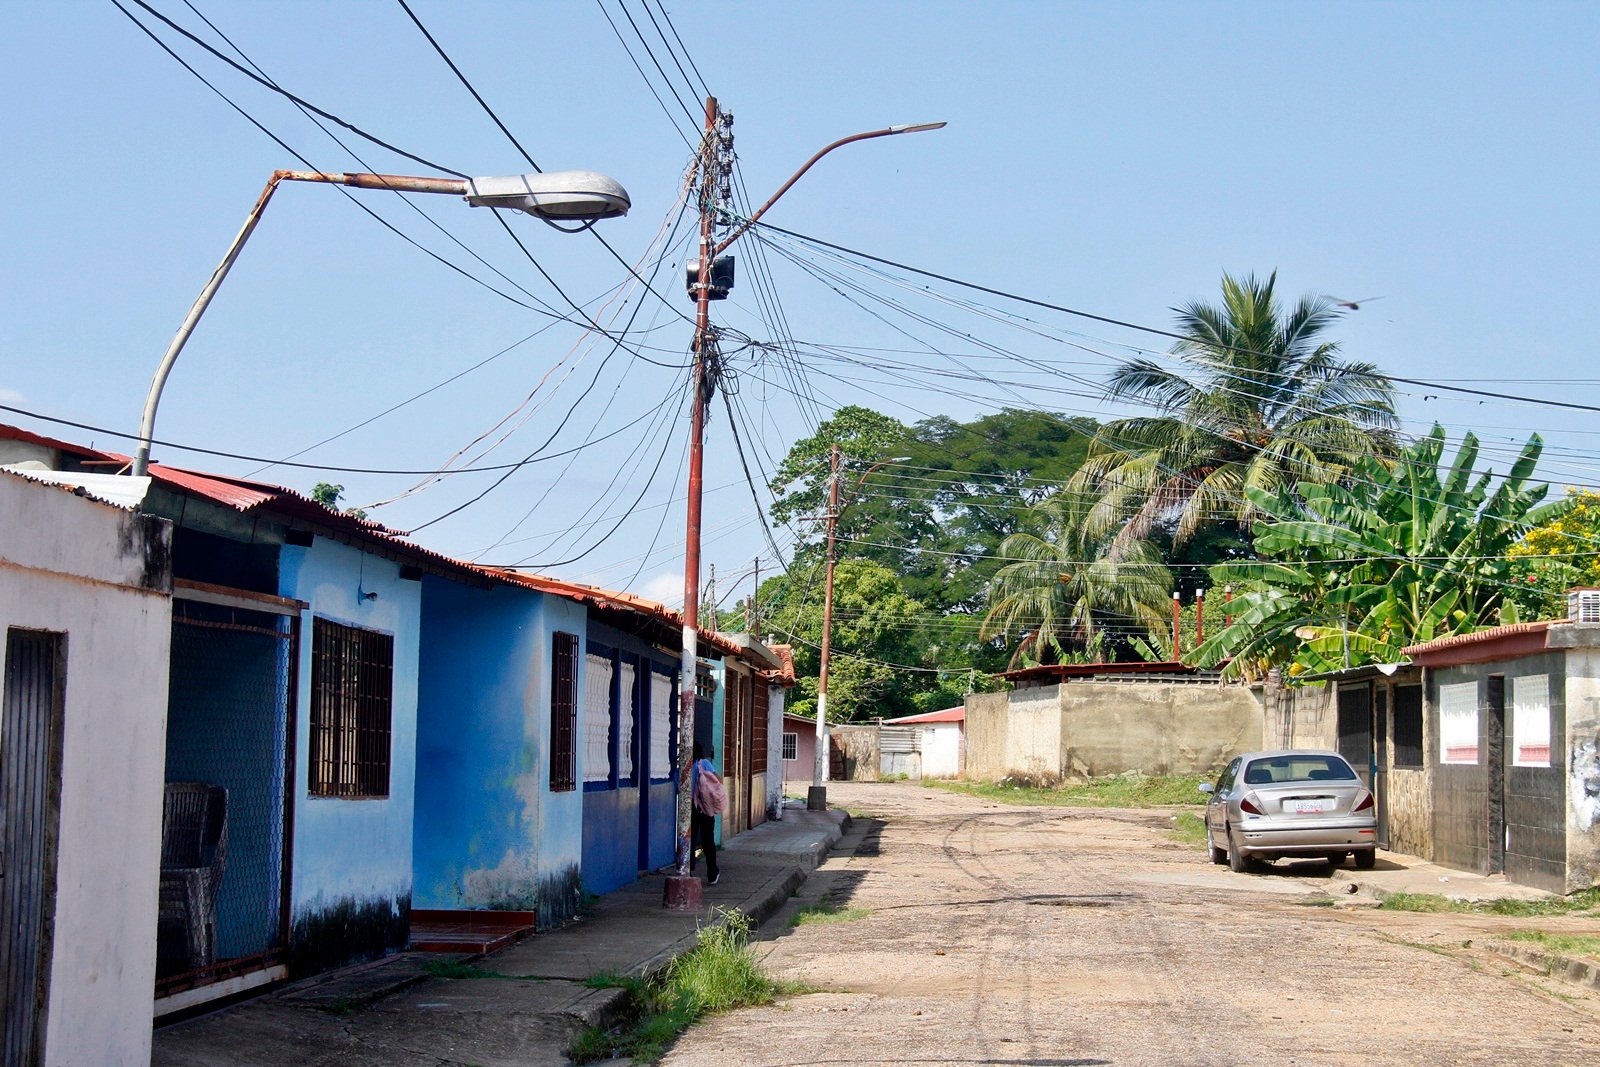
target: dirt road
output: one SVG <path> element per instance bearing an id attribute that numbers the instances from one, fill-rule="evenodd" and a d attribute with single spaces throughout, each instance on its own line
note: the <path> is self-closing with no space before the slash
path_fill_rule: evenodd
<path id="1" fill-rule="evenodd" d="M 1267 874 L 1237 875 L 1209 863 L 1202 850 L 1170 840 L 1167 813 L 1008 806 L 907 784 L 834 784 L 829 801 L 877 818 L 858 821 L 851 854 L 836 856 L 807 883 L 806 894 L 867 912 L 850 921 L 785 928 L 781 915 L 759 948 L 773 974 L 821 991 L 708 1020 L 683 1038 L 664 1062 L 674 1067 L 721 1065 L 906 1064 L 1064 1065 L 1073 1064 L 1592 1064 L 1600 1062 L 1600 998 L 1522 972 L 1462 945 L 1494 920 L 1468 916 L 1401 915 L 1310 906 L 1329 889 L 1324 869 L 1306 864 Z"/>

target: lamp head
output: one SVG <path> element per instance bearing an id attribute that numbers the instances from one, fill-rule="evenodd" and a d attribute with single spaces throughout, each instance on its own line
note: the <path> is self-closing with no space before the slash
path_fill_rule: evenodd
<path id="1" fill-rule="evenodd" d="M 623 187 L 612 178 L 590 171 L 563 171 L 503 177 L 470 178 L 464 199 L 473 206 L 520 210 L 550 221 L 582 222 L 624 216 L 631 206 L 631 200 Z"/>

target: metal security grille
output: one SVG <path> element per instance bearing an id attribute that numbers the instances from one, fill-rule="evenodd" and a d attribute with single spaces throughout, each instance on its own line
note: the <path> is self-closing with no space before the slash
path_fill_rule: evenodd
<path id="1" fill-rule="evenodd" d="M 158 995 L 273 965 L 280 960 L 287 941 L 289 745 L 293 736 L 298 612 L 265 607 L 260 611 L 181 598 L 174 599 L 168 709 L 160 907 L 157 924 Z"/>
<path id="2" fill-rule="evenodd" d="M 44 1008 L 47 999 L 55 891 L 56 847 L 60 794 L 60 729 L 65 635 L 11 628 L 6 634 L 4 696 L 0 712 L 0 927 L 0 1063 L 7 1067 L 29 1067 L 43 1062 Z"/>
<path id="3" fill-rule="evenodd" d="M 650 670 L 650 743 L 649 774 L 652 781 L 669 779 L 673 769 L 671 755 L 671 731 L 675 708 L 672 680 L 670 676 Z"/>
<path id="4" fill-rule="evenodd" d="M 634 664 L 623 662 L 619 668 L 617 723 L 617 737 L 618 778 L 622 783 L 632 782 L 635 772 L 634 743 L 637 714 L 637 671 Z"/>
<path id="5" fill-rule="evenodd" d="M 585 783 L 609 781 L 612 771 L 611 763 L 613 664 L 610 656 L 587 653 L 586 658 L 586 670 L 584 686 L 583 729 L 584 747 L 583 776 Z"/>
<path id="6" fill-rule="evenodd" d="M 787 761 L 795 761 L 798 757 L 798 732 L 783 732 L 782 737 L 782 760 Z"/>
<path id="7" fill-rule="evenodd" d="M 578 636 L 557 631 L 553 636 L 553 647 L 551 681 L 550 778 L 550 791 L 570 791 L 576 789 L 576 762 L 577 672 Z"/>
<path id="8" fill-rule="evenodd" d="M 347 626 L 319 618 L 314 620 L 311 694 L 309 794 L 347 798 L 388 797 L 391 761 L 393 635 Z"/>

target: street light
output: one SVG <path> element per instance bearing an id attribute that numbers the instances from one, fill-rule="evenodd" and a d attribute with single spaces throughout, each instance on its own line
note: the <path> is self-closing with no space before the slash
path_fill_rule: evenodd
<path id="1" fill-rule="evenodd" d="M 825 811 L 827 807 L 825 782 L 828 774 L 828 755 L 826 714 L 830 659 L 833 592 L 836 560 L 836 525 L 844 507 L 858 495 L 868 476 L 885 465 L 907 462 L 910 457 L 896 457 L 875 462 L 862 473 L 849 497 L 841 504 L 839 490 L 841 448 L 836 442 L 831 448 L 829 509 L 826 517 L 827 535 L 825 591 L 822 636 L 820 654 L 818 697 L 815 733 L 813 782 L 808 791 L 807 810 Z"/>
<path id="2" fill-rule="evenodd" d="M 518 176 L 461 179 L 356 173 L 332 173 L 280 170 L 273 173 L 232 244 L 187 314 L 152 379 L 142 415 L 138 443 L 131 472 L 135 476 L 147 475 L 157 409 L 166 379 L 188 339 L 252 233 L 280 181 L 304 181 L 390 191 L 460 195 L 472 206 L 521 211 L 549 222 L 577 222 L 591 224 L 597 220 L 625 215 L 631 205 L 627 192 L 614 179 L 590 171 L 571 171 L 527 174 Z"/>
<path id="3" fill-rule="evenodd" d="M 718 243 L 713 236 L 715 196 L 709 195 L 722 176 L 712 164 L 718 160 L 720 111 L 715 98 L 707 96 L 701 166 L 702 193 L 699 268 L 695 282 L 696 314 L 687 504 L 682 647 L 680 664 L 679 787 L 677 810 L 678 853 L 676 875 L 668 878 L 665 895 L 669 907 L 698 908 L 700 900 L 700 883 L 688 875 L 692 797 L 691 752 L 695 706 L 704 420 L 705 416 L 707 351 L 712 337 L 709 316 L 714 260 L 763 216 L 819 159 L 845 144 L 878 137 L 940 129 L 945 122 L 899 125 L 848 136 L 826 145 L 803 164 L 767 201 Z M 728 166 L 731 171 L 731 131 L 728 135 Z"/>

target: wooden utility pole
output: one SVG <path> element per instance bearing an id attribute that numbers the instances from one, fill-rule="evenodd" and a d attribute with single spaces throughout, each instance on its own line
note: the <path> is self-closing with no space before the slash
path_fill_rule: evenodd
<path id="1" fill-rule="evenodd" d="M 829 504 L 826 517 L 827 525 L 826 570 L 822 635 L 821 639 L 813 782 L 809 789 L 807 806 L 809 810 L 826 810 L 826 782 L 828 775 L 828 737 L 826 715 L 831 643 L 831 629 L 836 549 L 836 530 L 839 513 L 839 499 L 841 448 L 836 442 L 832 447 L 830 457 Z"/>

